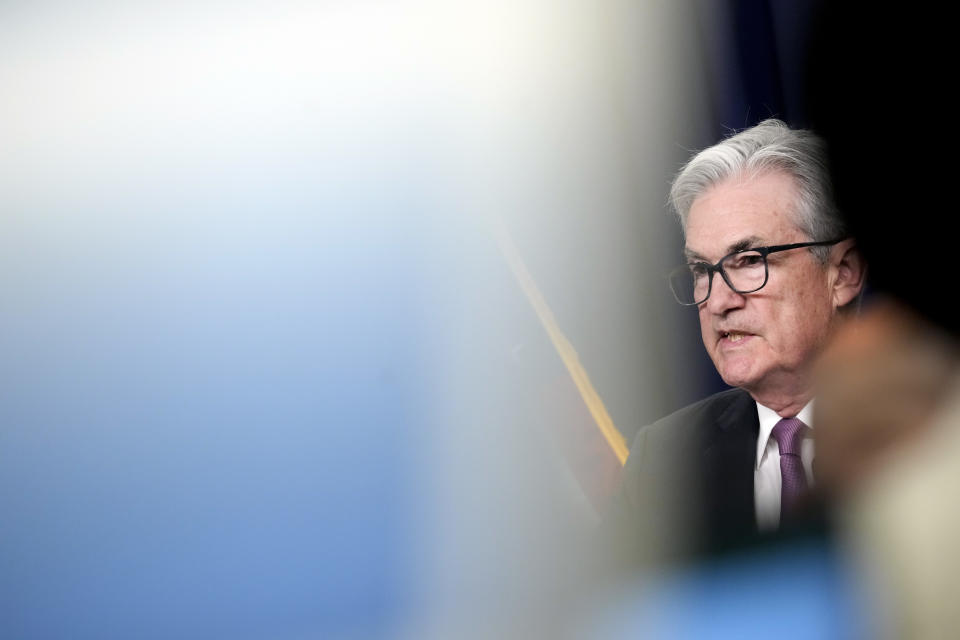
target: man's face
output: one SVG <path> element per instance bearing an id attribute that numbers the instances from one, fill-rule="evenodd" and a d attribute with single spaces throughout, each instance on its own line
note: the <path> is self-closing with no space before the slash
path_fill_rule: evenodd
<path id="1" fill-rule="evenodd" d="M 699 317 L 704 345 L 724 381 L 757 394 L 800 391 L 806 388 L 809 368 L 815 355 L 826 340 L 834 311 L 826 268 L 805 248 L 771 254 L 768 258 L 769 277 L 765 287 L 753 293 L 740 294 L 733 292 L 719 274 L 715 274 L 710 298 L 699 306 Z M 796 226 L 792 214 L 796 193 L 792 178 L 781 172 L 767 172 L 753 177 L 731 179 L 716 185 L 696 199 L 687 217 L 686 250 L 688 259 L 714 263 L 733 251 L 744 248 L 810 241 Z"/>

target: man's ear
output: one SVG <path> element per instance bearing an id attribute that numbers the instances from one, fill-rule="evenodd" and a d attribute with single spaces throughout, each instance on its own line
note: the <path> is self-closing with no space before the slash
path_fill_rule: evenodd
<path id="1" fill-rule="evenodd" d="M 867 268 L 866 263 L 854 240 L 848 239 L 832 247 L 829 266 L 832 284 L 831 285 L 834 307 L 839 308 L 845 306 L 854 300 L 860 293 L 864 287 Z"/>

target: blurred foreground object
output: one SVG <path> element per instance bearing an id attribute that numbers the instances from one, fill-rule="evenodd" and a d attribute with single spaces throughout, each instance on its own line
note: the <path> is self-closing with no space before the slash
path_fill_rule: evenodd
<path id="1" fill-rule="evenodd" d="M 671 323 L 657 307 L 640 305 L 633 293 L 658 277 L 663 244 L 662 186 L 688 140 L 696 59 L 681 7 L 660 3 L 444 2 L 433 0 L 390 2 L 60 2 L 0 3 L 0 471 L 0 639 L 64 638 L 449 638 L 558 637 L 584 602 L 584 567 L 595 550 L 588 540 L 607 484 L 585 482 L 580 470 L 605 472 L 603 453 L 577 467 L 564 460 L 556 433 L 584 425 L 598 433 L 580 395 L 497 248 L 491 221 L 503 220 L 617 424 L 638 424 L 640 413 L 669 394 L 675 351 L 659 326 Z"/>
<path id="2" fill-rule="evenodd" d="M 872 475 L 929 433 L 957 392 L 958 344 L 949 335 L 895 301 L 876 302 L 853 324 L 843 328 L 820 363 L 818 381 L 822 388 L 817 407 L 818 416 L 827 421 L 829 428 L 817 433 L 820 450 L 816 464 L 818 478 L 829 490 L 844 493 L 871 482 Z"/>
<path id="3" fill-rule="evenodd" d="M 820 450 L 816 469 L 825 489 L 832 497 L 850 552 L 860 561 L 864 583 L 875 597 L 874 611 L 895 638 L 951 638 L 960 624 L 960 610 L 956 605 L 956 594 L 960 588 L 960 556 L 956 549 L 960 527 L 960 345 L 947 334 L 898 303 L 888 302 L 876 306 L 843 332 L 822 362 L 822 392 L 816 410 L 824 428 L 818 434 Z"/>

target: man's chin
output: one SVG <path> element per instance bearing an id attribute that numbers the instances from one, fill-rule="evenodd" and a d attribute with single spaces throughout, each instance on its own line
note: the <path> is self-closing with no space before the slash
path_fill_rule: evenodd
<path id="1" fill-rule="evenodd" d="M 756 383 L 757 379 L 756 373 L 751 366 L 747 366 L 747 363 L 728 363 L 718 367 L 718 372 L 725 383 L 730 386 L 748 389 Z"/>
<path id="2" fill-rule="evenodd" d="M 741 378 L 725 377 L 721 376 L 725 384 L 729 386 L 743 389 L 748 391 L 752 388 L 754 380 L 747 378 Z"/>

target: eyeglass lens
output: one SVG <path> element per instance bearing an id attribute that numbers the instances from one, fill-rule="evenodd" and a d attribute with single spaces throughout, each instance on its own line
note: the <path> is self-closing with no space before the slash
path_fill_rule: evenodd
<path id="1" fill-rule="evenodd" d="M 729 283 L 736 292 L 745 293 L 756 291 L 765 284 L 766 272 L 765 257 L 761 252 L 745 251 L 727 256 L 720 265 Z M 688 304 L 697 304 L 706 300 L 710 292 L 711 271 L 704 263 L 694 263 L 675 271 L 671 277 L 671 287 L 679 301 Z"/>

